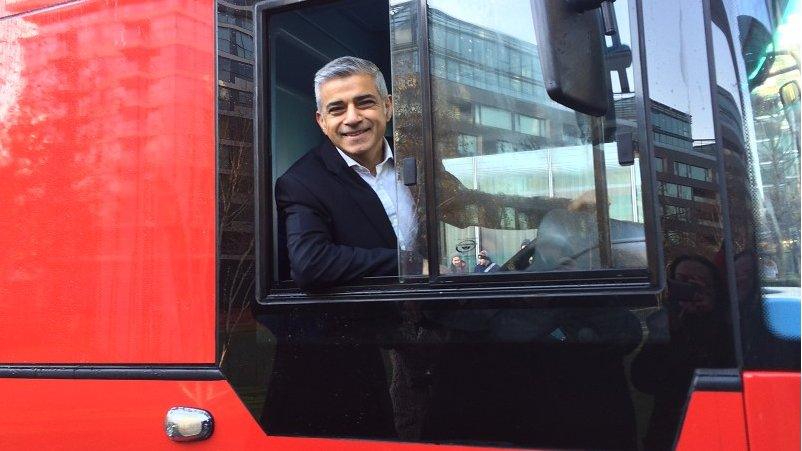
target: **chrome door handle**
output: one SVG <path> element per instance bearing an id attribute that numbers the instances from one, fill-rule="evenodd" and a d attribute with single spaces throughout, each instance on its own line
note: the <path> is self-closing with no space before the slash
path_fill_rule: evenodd
<path id="1" fill-rule="evenodd" d="M 166 435 L 172 440 L 178 442 L 184 442 L 205 440 L 211 436 L 214 428 L 214 421 L 212 416 L 208 411 L 201 409 L 186 407 L 174 407 L 169 409 L 166 415 L 164 425 Z"/>

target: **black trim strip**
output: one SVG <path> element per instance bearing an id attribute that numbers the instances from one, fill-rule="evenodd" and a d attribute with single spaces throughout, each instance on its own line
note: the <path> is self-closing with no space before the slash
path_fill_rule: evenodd
<path id="1" fill-rule="evenodd" d="M 638 152 L 640 159 L 642 197 L 641 201 L 644 214 L 644 231 L 646 239 L 648 268 L 650 281 L 654 287 L 662 291 L 667 286 L 665 271 L 666 264 L 663 243 L 663 233 L 659 206 L 657 173 L 654 160 L 656 153 L 653 141 L 651 113 L 651 101 L 649 92 L 648 63 L 646 50 L 642 0 L 632 0 L 629 4 L 630 34 L 630 43 L 633 55 L 633 69 L 636 113 L 637 117 L 639 146 Z"/>
<path id="2" fill-rule="evenodd" d="M 379 289 L 349 292 L 340 292 L 307 294 L 298 292 L 290 292 L 271 295 L 260 303 L 260 306 L 271 306 L 287 304 L 323 304 L 364 302 L 435 301 L 452 302 L 458 298 L 464 300 L 484 300 L 495 302 L 504 299 L 518 299 L 531 301 L 530 306 L 537 306 L 536 300 L 544 300 L 548 303 L 555 299 L 568 297 L 583 298 L 583 306 L 593 306 L 595 300 L 600 300 L 602 305 L 607 305 L 610 296 L 618 297 L 622 302 L 633 307 L 654 307 L 655 302 L 654 296 L 661 292 L 645 283 L 610 283 L 591 286 L 585 285 L 559 285 L 544 287 L 523 286 L 514 288 L 507 287 L 501 288 L 491 285 L 483 287 L 448 286 L 433 288 L 416 285 L 389 290 Z"/>
<path id="3" fill-rule="evenodd" d="M 107 379 L 130 380 L 190 380 L 195 381 L 218 380 L 225 380 L 224 376 L 218 367 L 214 366 L 149 366 L 95 365 L 0 365 L 0 378 L 51 379 Z"/>
<path id="4" fill-rule="evenodd" d="M 718 97 L 718 87 L 712 26 L 713 22 L 711 15 L 711 0 L 704 0 L 702 4 L 708 66 L 709 88 L 711 99 L 710 105 L 712 109 L 716 151 L 716 170 L 719 175 L 716 179 L 720 201 L 721 209 L 720 214 L 721 218 L 723 235 L 721 245 L 724 251 L 725 263 L 723 277 L 729 296 L 732 336 L 735 354 L 735 361 L 738 366 L 743 366 L 743 352 L 740 327 L 740 317 L 737 286 L 734 267 L 734 257 L 732 229 L 730 196 L 728 192 L 727 177 L 732 171 L 728 171 L 724 162 L 724 146 Z"/>
<path id="5" fill-rule="evenodd" d="M 696 369 L 692 381 L 689 394 L 696 391 L 733 392 L 740 392 L 743 388 L 740 370 L 736 368 L 729 368 L 725 369 Z"/>
<path id="6" fill-rule="evenodd" d="M 429 271 L 429 283 L 435 283 L 440 276 L 439 267 L 440 252 L 439 241 L 438 195 L 436 181 L 437 177 L 435 169 L 436 164 L 435 149 L 432 78 L 430 64 L 429 30 L 428 23 L 428 2 L 424 0 L 419 0 L 417 14 L 417 40 L 421 91 L 420 95 L 421 105 L 421 129 L 423 137 L 423 150 L 424 188 L 426 215 L 427 244 L 427 256 Z"/>
<path id="7" fill-rule="evenodd" d="M 221 230 L 221 207 L 220 202 L 221 194 L 220 135 L 219 131 L 220 123 L 220 98 L 219 88 L 220 82 L 218 45 L 219 33 L 219 15 L 218 0 L 213 2 L 214 41 L 213 45 L 214 57 L 214 74 L 213 87 L 214 103 L 213 107 L 214 113 L 214 171 L 214 191 L 215 199 L 214 203 L 215 257 L 214 287 L 215 291 L 215 361 L 219 363 L 223 354 L 225 339 L 221 326 L 221 312 L 227 311 L 222 308 L 221 283 L 220 277 L 221 267 L 221 251 L 222 247 Z"/>
<path id="8" fill-rule="evenodd" d="M 269 116 L 264 112 L 271 99 L 267 98 L 269 93 L 267 52 L 268 48 L 266 28 L 267 22 L 265 16 L 270 8 L 268 0 L 255 4 L 252 15 L 254 30 L 254 98 L 253 123 L 254 139 L 252 147 L 253 153 L 254 201 L 254 222 L 255 240 L 254 244 L 255 270 L 255 287 L 254 291 L 257 303 L 269 294 L 271 283 L 268 274 L 272 270 L 269 258 L 272 254 L 273 225 L 272 220 L 272 191 L 267 188 L 267 180 L 271 173 L 270 162 L 268 158 L 267 129 L 269 125 Z"/>

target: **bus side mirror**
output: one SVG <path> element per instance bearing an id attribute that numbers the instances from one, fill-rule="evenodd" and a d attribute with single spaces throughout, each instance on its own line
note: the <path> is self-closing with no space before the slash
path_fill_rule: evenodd
<path id="1" fill-rule="evenodd" d="M 577 111 L 594 116 L 604 116 L 608 109 L 608 91 L 604 52 L 605 44 L 600 9 L 611 8 L 611 2 L 598 0 L 530 0 L 535 28 L 538 48 L 546 90 L 552 100 Z M 616 32 L 608 29 L 607 34 Z"/>

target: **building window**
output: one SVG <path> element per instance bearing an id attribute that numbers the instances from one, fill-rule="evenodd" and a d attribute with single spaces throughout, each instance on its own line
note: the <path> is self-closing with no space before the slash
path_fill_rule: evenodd
<path id="1" fill-rule="evenodd" d="M 253 104 L 253 93 L 251 92 L 228 88 L 221 86 L 218 91 L 220 110 L 235 111 L 241 109 L 237 107 L 248 108 L 252 108 Z M 250 109 L 246 111 L 250 114 Z"/>
<path id="2" fill-rule="evenodd" d="M 706 168 L 701 167 L 684 163 L 674 162 L 674 168 L 675 174 L 681 177 L 691 178 L 696 180 L 705 181 L 711 181 L 710 170 Z"/>
<path id="3" fill-rule="evenodd" d="M 690 166 L 690 177 L 697 180 L 706 181 L 711 181 L 710 173 L 709 169 L 696 166 Z"/>
<path id="4" fill-rule="evenodd" d="M 220 57 L 218 67 L 220 80 L 225 82 L 236 83 L 241 80 L 251 82 L 253 81 L 253 67 L 252 65 L 226 58 Z"/>
<path id="5" fill-rule="evenodd" d="M 689 209 L 686 207 L 671 205 L 665 205 L 664 209 L 664 213 L 666 217 L 677 220 L 682 221 L 690 221 Z"/>
<path id="6" fill-rule="evenodd" d="M 519 114 L 517 117 L 517 122 L 518 132 L 536 136 L 547 136 L 546 121 L 542 119 Z"/>
<path id="7" fill-rule="evenodd" d="M 479 104 L 475 110 L 476 114 L 476 123 L 487 126 L 492 127 L 510 130 L 512 129 L 512 114 L 508 111 Z"/>
<path id="8" fill-rule="evenodd" d="M 690 186 L 682 185 L 678 185 L 678 196 L 682 199 L 690 200 L 693 198 L 692 189 Z"/>
<path id="9" fill-rule="evenodd" d="M 218 27 L 218 50 L 229 54 L 238 56 L 249 60 L 253 60 L 253 38 L 245 33 L 234 29 L 223 27 Z"/>
<path id="10" fill-rule="evenodd" d="M 458 151 L 459 155 L 464 156 L 473 156 L 477 154 L 478 147 L 477 142 L 477 138 L 476 136 L 460 134 L 458 137 Z"/>

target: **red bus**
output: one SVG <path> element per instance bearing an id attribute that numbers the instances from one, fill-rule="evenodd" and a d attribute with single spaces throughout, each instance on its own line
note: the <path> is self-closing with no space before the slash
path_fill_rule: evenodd
<path id="1" fill-rule="evenodd" d="M 520 449 L 800 449 L 800 432 L 800 4 L 793 0 L 609 0 L 356 0 L 78 1 L 4 0 L 0 6 L 0 327 L 5 337 L 0 346 L 0 449 Z M 314 121 L 313 74 L 326 63 L 345 54 L 368 59 L 381 69 L 395 104 L 387 136 L 401 181 L 414 199 L 419 267 L 400 263 L 397 277 L 364 277 L 346 285 L 305 292 L 293 282 L 273 193 L 276 179 L 323 137 Z"/>

